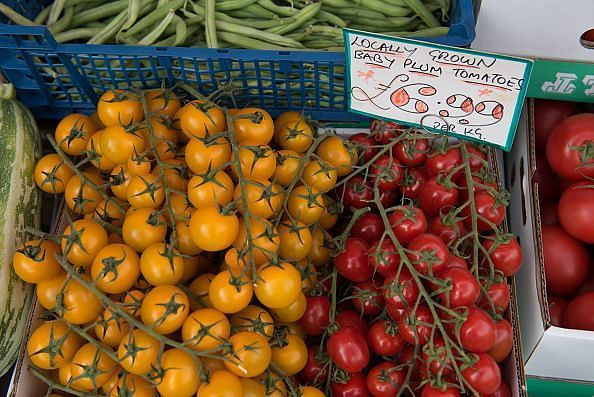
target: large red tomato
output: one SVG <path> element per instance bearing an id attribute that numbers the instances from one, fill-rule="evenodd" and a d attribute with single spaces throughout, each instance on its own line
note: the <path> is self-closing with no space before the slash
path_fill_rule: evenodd
<path id="1" fill-rule="evenodd" d="M 574 181 L 579 181 L 594 177 L 594 157 L 593 153 L 594 137 L 594 114 L 588 113 L 581 114 L 569 117 L 557 126 L 550 135 L 546 148 L 547 158 L 552 169 L 563 178 Z"/>
<path id="2" fill-rule="evenodd" d="M 577 240 L 572 237 L 559 227 L 552 225 L 542 225 L 542 242 L 547 291 L 556 295 L 568 295 L 574 293 L 586 279 L 588 275 L 590 259 L 588 252 L 584 246 Z"/>
<path id="3" fill-rule="evenodd" d="M 574 103 L 570 102 L 547 100 L 536 99 L 534 103 L 534 118 L 536 141 L 536 147 L 538 151 L 542 151 L 546 149 L 546 145 L 550 135 L 556 126 L 570 116 L 578 112 Z"/>
<path id="4" fill-rule="evenodd" d="M 538 188 L 539 200 L 545 202 L 554 201 L 559 197 L 560 193 L 559 179 L 556 174 L 552 170 L 544 154 L 539 153 L 536 157 L 536 162 L 537 168 L 535 173 L 535 177 L 538 184 Z"/>
<path id="5" fill-rule="evenodd" d="M 569 302 L 563 298 L 553 295 L 548 294 L 547 298 L 550 320 L 551 325 L 559 327 L 563 327 L 563 318 Z"/>
<path id="6" fill-rule="evenodd" d="M 591 226 L 594 225 L 594 188 L 592 188 L 592 182 L 579 182 L 571 186 L 564 191 L 558 205 L 558 212 L 559 222 L 566 232 L 579 240 L 588 243 L 594 243 L 594 228 Z"/>
<path id="7" fill-rule="evenodd" d="M 594 292 L 587 292 L 576 297 L 570 302 L 565 311 L 563 319 L 563 326 L 566 328 L 594 331 L 594 312 L 592 309 L 594 306 Z"/>

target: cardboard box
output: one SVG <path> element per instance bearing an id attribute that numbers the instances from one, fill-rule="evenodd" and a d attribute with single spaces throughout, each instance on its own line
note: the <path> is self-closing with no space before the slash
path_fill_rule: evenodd
<path id="1" fill-rule="evenodd" d="M 8 397 L 39 397 L 47 394 L 47 386 L 27 369 L 32 365 L 26 353 L 26 345 L 30 335 L 42 321 L 40 317 L 44 310 L 37 302 L 34 297 L 34 308 L 29 319 L 29 325 L 22 344 L 8 393 Z M 514 330 L 514 348 L 507 360 L 502 365 L 502 378 L 509 384 L 513 397 L 527 397 L 527 390 L 522 361 L 522 349 L 520 343 L 520 331 L 517 301 L 515 293 L 516 289 L 515 281 L 513 277 L 508 279 L 511 292 L 511 300 L 509 308 L 505 315 L 506 319 L 511 323 Z M 503 159 L 501 151 L 491 150 L 489 154 L 489 159 L 497 173 L 497 180 L 499 184 L 504 183 L 501 177 L 503 174 Z M 348 128 L 352 127 L 349 123 L 345 123 L 335 130 L 342 135 L 351 135 L 365 130 L 369 128 L 368 124 L 358 124 L 356 128 Z M 52 228 L 52 233 L 62 232 L 67 226 L 63 207 L 56 223 Z"/>
<path id="2" fill-rule="evenodd" d="M 522 268 L 516 275 L 516 282 L 523 287 L 516 291 L 519 303 L 520 327 L 523 354 L 529 392 L 531 396 L 594 396 L 594 368 L 592 361 L 594 350 L 594 332 L 560 328 L 551 325 L 548 310 L 541 240 L 540 210 L 538 200 L 538 184 L 533 176 L 536 169 L 536 158 L 534 139 L 533 101 L 530 100 L 524 110 L 514 146 L 506 161 L 506 179 L 513 199 L 509 208 L 511 229 L 514 234 L 518 235 L 523 249 L 524 261 Z"/>
<path id="3" fill-rule="evenodd" d="M 594 102 L 594 42 L 590 35 L 583 35 L 594 28 L 594 0 L 482 0 L 476 26 L 477 35 L 471 48 L 492 52 L 532 58 L 535 62 L 528 90 L 529 97 L 586 102 Z"/>

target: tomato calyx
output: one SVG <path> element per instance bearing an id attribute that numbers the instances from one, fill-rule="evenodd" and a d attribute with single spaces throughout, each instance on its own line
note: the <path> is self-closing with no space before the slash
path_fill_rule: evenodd
<path id="1" fill-rule="evenodd" d="M 113 257 L 106 257 L 101 260 L 102 266 L 101 270 L 96 278 L 98 280 L 105 277 L 110 273 L 112 273 L 115 280 L 118 276 L 118 266 L 125 261 L 127 254 L 122 248 L 123 257 L 120 259 Z"/>
<path id="2" fill-rule="evenodd" d="M 232 118 L 233 121 L 243 119 L 247 119 L 251 122 L 255 124 L 261 124 L 265 117 L 263 113 L 259 111 L 255 111 L 255 112 L 236 115 L 233 115 Z"/>
<path id="3" fill-rule="evenodd" d="M 594 159 L 594 141 L 588 141 L 579 146 L 570 145 L 569 148 L 570 150 L 578 152 L 580 159 L 581 163 L 580 167 L 588 166 L 592 166 L 592 164 L 586 164 L 591 162 L 592 159 Z"/>
<path id="4" fill-rule="evenodd" d="M 45 259 L 46 251 L 41 249 L 41 244 L 43 240 L 41 238 L 36 244 L 32 244 L 28 243 L 24 244 L 23 246 L 17 249 L 17 253 L 18 252 L 24 255 L 28 258 L 36 262 L 43 262 Z M 41 257 L 38 256 L 42 253 Z"/>

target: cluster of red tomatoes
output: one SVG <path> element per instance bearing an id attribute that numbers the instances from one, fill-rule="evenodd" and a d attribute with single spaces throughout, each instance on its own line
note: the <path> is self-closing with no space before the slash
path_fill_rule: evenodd
<path id="1" fill-rule="evenodd" d="M 19 277 L 36 285 L 36 296 L 50 317 L 29 336 L 27 351 L 32 364 L 45 371 L 44 380 L 57 390 L 117 396 L 284 396 L 323 397 L 323 391 L 289 379 L 305 367 L 308 356 L 304 333 L 298 322 L 306 310 L 306 296 L 315 286 L 332 254 L 332 238 L 328 231 L 338 221 L 337 205 L 327 193 L 333 190 L 339 178 L 353 172 L 359 156 L 346 139 L 330 134 L 317 137 L 312 123 L 297 112 L 286 112 L 274 120 L 263 108 L 225 109 L 203 98 L 184 104 L 171 90 L 131 91 L 106 91 L 94 115 L 73 114 L 60 121 L 51 140 L 56 152 L 40 158 L 34 174 L 37 185 L 47 193 L 64 194 L 69 224 L 61 234 L 27 242 L 17 250 L 12 266 Z"/>
<path id="2" fill-rule="evenodd" d="M 534 107 L 536 157 L 538 190 L 542 228 L 542 244 L 551 324 L 567 328 L 594 330 L 594 317 L 591 309 L 594 304 L 594 280 L 591 263 L 591 248 L 594 243 L 594 233 L 592 227 L 594 219 L 594 113 L 579 113 L 575 104 L 567 102 L 537 100 Z"/>
<path id="3" fill-rule="evenodd" d="M 499 366 L 510 354 L 513 348 L 512 326 L 503 316 L 511 300 L 506 278 L 518 272 L 522 259 L 521 249 L 515 239 L 504 231 L 505 195 L 498 186 L 486 150 L 476 145 L 431 138 L 428 134 L 404 131 L 398 125 L 376 121 L 372 125 L 372 132 L 353 135 L 350 139 L 359 148 L 361 160 L 370 165 L 364 171 L 351 174 L 342 181 L 337 193 L 350 214 L 341 228 L 334 268 L 338 275 L 329 283 L 322 283 L 322 295 L 308 298 L 306 312 L 299 322 L 307 335 L 323 337 L 309 347 L 308 363 L 300 376 L 308 382 L 329 383 L 333 397 L 362 396 L 386 397 L 404 394 L 452 397 L 466 393 L 484 396 L 510 396 L 509 386 L 502 380 Z"/>

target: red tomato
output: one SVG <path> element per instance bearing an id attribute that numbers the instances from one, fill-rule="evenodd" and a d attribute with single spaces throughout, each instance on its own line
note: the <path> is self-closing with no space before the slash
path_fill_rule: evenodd
<path id="1" fill-rule="evenodd" d="M 368 182 L 362 176 L 356 175 L 346 182 L 342 190 L 342 197 L 343 203 L 346 209 L 363 208 L 369 206 L 373 199 L 373 192 L 371 187 Z"/>
<path id="2" fill-rule="evenodd" d="M 373 212 L 367 212 L 360 217 L 355 223 L 352 228 L 350 232 L 350 236 L 360 238 L 372 243 L 380 239 L 384 233 L 385 227 L 381 217 Z"/>
<path id="3" fill-rule="evenodd" d="M 380 320 L 371 325 L 369 332 L 367 336 L 369 345 L 373 352 L 380 356 L 395 356 L 405 347 L 406 343 L 398 333 L 398 329 L 396 324 L 390 321 L 384 320 Z"/>
<path id="4" fill-rule="evenodd" d="M 464 269 L 468 270 L 468 264 L 466 260 L 458 256 L 451 254 L 449 254 L 447 262 L 444 271 L 447 269 L 457 268 Z"/>
<path id="5" fill-rule="evenodd" d="M 447 290 L 442 292 L 438 295 L 442 303 L 446 306 L 453 308 L 472 305 L 478 300 L 481 291 L 479 283 L 471 272 L 465 269 L 459 268 L 450 268 L 439 273 L 438 277 L 446 282 Z"/>
<path id="6" fill-rule="evenodd" d="M 480 192 L 496 192 L 500 190 L 496 180 L 492 174 L 486 174 L 482 176 L 473 175 L 471 179 L 472 181 L 472 191 L 476 194 Z M 461 205 L 467 202 L 469 198 L 469 194 L 468 181 L 466 178 L 460 178 L 457 182 L 459 191 L 458 198 L 458 204 Z"/>
<path id="7" fill-rule="evenodd" d="M 389 277 L 384 280 L 383 291 L 385 302 L 389 305 L 401 309 L 406 309 L 414 306 L 419 294 L 419 288 L 409 271 L 403 268 L 400 272 Z"/>
<path id="8" fill-rule="evenodd" d="M 503 314 L 509 305 L 510 301 L 510 292 L 505 279 L 500 282 L 489 282 L 489 286 L 487 289 L 487 295 L 482 297 L 480 304 L 481 308 L 489 312 L 495 312 L 500 315 Z"/>
<path id="9" fill-rule="evenodd" d="M 328 373 L 327 369 L 321 361 L 321 357 L 319 357 L 319 346 L 310 346 L 307 348 L 308 352 L 308 356 L 306 364 L 302 371 L 300 373 L 301 378 L 309 383 L 314 383 L 318 382 L 325 383 L 327 379 Z"/>
<path id="10" fill-rule="evenodd" d="M 441 173 L 446 174 L 453 169 L 461 165 L 462 163 L 462 154 L 459 148 L 449 148 L 444 152 L 436 151 L 428 155 L 428 157 L 425 162 L 425 166 L 427 173 L 430 177 L 436 176 Z"/>
<path id="11" fill-rule="evenodd" d="M 421 234 L 427 232 L 427 219 L 423 211 L 417 207 L 412 206 L 399 207 L 393 212 L 389 219 L 390 225 L 396 237 L 401 244 L 406 245 L 416 237 Z"/>
<path id="12" fill-rule="evenodd" d="M 325 330 L 329 323 L 330 319 L 330 302 L 328 298 L 324 296 L 316 296 L 312 297 L 307 297 L 307 300 L 305 312 L 298 322 L 306 335 L 313 336 L 321 335 Z"/>
<path id="13" fill-rule="evenodd" d="M 396 189 L 402 181 L 403 174 L 403 170 L 402 166 L 398 160 L 394 158 L 389 154 L 385 154 L 378 158 L 371 166 L 369 175 L 373 184 L 381 190 L 389 190 Z"/>
<path id="14" fill-rule="evenodd" d="M 368 259 L 369 265 L 373 268 L 375 272 L 379 273 L 382 277 L 386 278 L 393 274 L 397 271 L 400 264 L 400 256 L 394 243 L 388 236 L 381 243 L 378 241 L 373 244 L 369 250 Z"/>
<path id="15" fill-rule="evenodd" d="M 408 367 L 413 366 L 411 378 L 412 380 L 417 381 L 421 379 L 422 372 L 424 371 L 424 363 L 421 355 L 415 352 L 416 347 L 411 345 L 407 345 L 401 353 L 398 358 L 400 363 L 404 364 Z"/>
<path id="16" fill-rule="evenodd" d="M 487 352 L 495 361 L 499 363 L 503 361 L 508 357 L 511 352 L 513 348 L 513 332 L 511 324 L 505 319 L 502 319 L 495 323 L 496 331 L 496 339 L 495 343 L 491 349 Z"/>
<path id="17" fill-rule="evenodd" d="M 438 236 L 445 243 L 449 245 L 450 244 L 459 238 L 465 235 L 466 231 L 465 225 L 462 221 L 458 220 L 452 219 L 448 216 L 438 216 L 433 219 L 430 224 L 429 228 L 429 232 Z"/>
<path id="18" fill-rule="evenodd" d="M 369 265 L 367 255 L 369 248 L 368 244 L 365 240 L 350 237 L 346 241 L 344 251 L 337 255 L 334 260 L 336 268 L 339 274 L 348 280 L 356 282 L 364 281 L 371 278 L 373 274 L 373 268 Z"/>
<path id="19" fill-rule="evenodd" d="M 430 142 L 426 139 L 421 139 L 414 138 L 403 140 L 396 144 L 391 153 L 404 165 L 408 167 L 420 166 L 424 163 L 427 157 L 427 154 L 430 148 Z"/>
<path id="20" fill-rule="evenodd" d="M 536 181 L 538 185 L 538 190 L 539 200 L 548 201 L 554 201 L 560 196 L 560 188 L 559 179 L 550 167 L 544 154 L 537 154 L 536 159 L 536 166 L 537 166 L 535 174 Z"/>
<path id="21" fill-rule="evenodd" d="M 505 206 L 497 201 L 490 193 L 484 191 L 475 193 L 475 206 L 477 214 L 481 217 L 486 219 L 497 226 L 502 223 L 505 217 Z M 470 206 L 466 206 L 462 211 L 462 216 L 465 217 L 464 221 L 467 227 L 472 227 L 472 218 L 470 212 Z M 484 232 L 492 229 L 491 225 L 479 218 L 477 224 L 477 228 L 479 232 Z"/>
<path id="22" fill-rule="evenodd" d="M 578 181 L 594 178 L 594 159 L 591 146 L 594 140 L 594 114 L 588 113 L 584 113 L 569 117 L 555 127 L 550 136 L 546 148 L 547 158 L 552 169 L 563 178 L 572 181 Z"/>
<path id="23" fill-rule="evenodd" d="M 403 369 L 398 369 L 396 363 L 387 361 L 383 361 L 372 368 L 369 372 L 367 378 L 367 387 L 372 396 L 377 397 L 392 397 L 397 395 L 404 383 L 406 378 L 406 373 Z"/>
<path id="24" fill-rule="evenodd" d="M 559 224 L 558 211 L 558 204 L 555 202 L 548 202 L 544 203 L 540 203 L 540 207 L 541 223 L 545 225 L 555 225 Z"/>
<path id="25" fill-rule="evenodd" d="M 370 132 L 373 134 L 375 141 L 381 144 L 388 144 L 393 139 L 400 135 L 403 131 L 404 127 L 397 123 L 391 121 L 387 121 L 375 119 L 370 123 Z"/>
<path id="26" fill-rule="evenodd" d="M 386 304 L 386 310 L 388 315 L 393 321 L 397 322 L 401 317 L 405 315 L 407 309 L 403 308 L 397 307 L 391 304 Z"/>
<path id="27" fill-rule="evenodd" d="M 569 302 L 563 298 L 553 295 L 548 294 L 547 298 L 550 320 L 551 325 L 559 327 L 563 327 L 563 318 Z"/>
<path id="28" fill-rule="evenodd" d="M 460 329 L 460 340 L 463 347 L 470 352 L 479 353 L 484 353 L 490 350 L 494 345 L 496 341 L 496 328 L 494 323 L 490 316 L 486 312 L 481 309 L 475 308 L 468 308 L 468 314 Z"/>
<path id="29" fill-rule="evenodd" d="M 577 240 L 572 237 L 559 227 L 551 225 L 542 225 L 542 241 L 544 262 L 547 291 L 556 295 L 568 295 L 574 293 L 586 279 L 588 275 L 590 259 L 588 252 L 584 246 Z"/>
<path id="30" fill-rule="evenodd" d="M 418 198 L 419 192 L 422 185 L 426 182 L 428 178 L 427 174 L 423 168 L 418 167 L 416 168 L 405 168 L 403 177 L 400 188 L 402 193 L 405 197 L 410 199 L 414 199 Z"/>
<path id="31" fill-rule="evenodd" d="M 421 397 L 460 397 L 461 395 L 459 389 L 450 386 L 446 386 L 442 389 L 434 387 L 433 388 L 430 384 L 426 384 L 423 388 L 421 395 Z"/>
<path id="32" fill-rule="evenodd" d="M 484 168 L 486 164 L 487 159 L 487 155 L 483 147 L 476 146 L 472 144 L 466 144 L 466 148 L 470 156 L 468 160 L 470 167 L 473 172 L 477 172 Z"/>
<path id="33" fill-rule="evenodd" d="M 418 198 L 420 207 L 429 217 L 433 217 L 439 215 L 440 211 L 445 208 L 451 207 L 456 205 L 458 198 L 458 192 L 456 188 L 452 186 L 447 186 L 445 181 L 439 181 L 437 177 L 430 177 L 420 189 Z"/>
<path id="34" fill-rule="evenodd" d="M 411 252 L 407 253 L 408 258 L 412 263 L 416 270 L 425 275 L 438 273 L 445 269 L 449 255 L 448 249 L 444 242 L 438 237 L 429 233 L 424 233 L 416 237 L 409 243 L 408 248 Z"/>
<path id="35" fill-rule="evenodd" d="M 507 277 L 514 275 L 519 269 L 522 263 L 522 253 L 521 248 L 516 239 L 512 237 L 500 243 L 496 243 L 495 240 L 484 240 L 483 245 L 489 253 L 489 257 L 495 269 L 500 271 Z M 487 261 L 485 265 L 489 266 L 490 265 Z"/>
<path id="36" fill-rule="evenodd" d="M 343 310 L 337 315 L 335 320 L 338 325 L 342 328 L 347 326 L 356 328 L 360 331 L 362 335 L 368 335 L 368 326 L 366 322 L 362 318 L 361 314 L 355 311 L 351 310 Z"/>
<path id="37" fill-rule="evenodd" d="M 576 297 L 570 301 L 564 314 L 563 321 L 563 325 L 565 328 L 585 330 L 594 330 L 594 313 L 591 308 L 594 307 L 594 292 L 587 292 Z"/>
<path id="38" fill-rule="evenodd" d="M 349 374 L 349 380 L 344 383 L 342 383 L 335 381 L 331 381 L 331 391 L 333 397 L 369 397 L 369 392 L 367 388 L 366 377 L 361 372 L 355 373 Z"/>
<path id="39" fill-rule="evenodd" d="M 370 279 L 362 282 L 356 283 L 352 292 L 353 299 L 352 301 L 353 305 L 358 312 L 370 316 L 376 316 L 382 312 L 384 305 L 384 298 L 381 289 L 376 285 L 374 281 Z"/>
<path id="40" fill-rule="evenodd" d="M 475 355 L 476 359 L 473 364 L 463 369 L 462 374 L 470 386 L 477 392 L 481 394 L 493 394 L 499 389 L 501 382 L 501 372 L 496 362 L 486 353 L 480 353 Z"/>
<path id="41" fill-rule="evenodd" d="M 428 369 L 432 374 L 436 375 L 441 372 L 442 376 L 446 376 L 453 373 L 453 369 L 447 353 L 447 349 L 444 341 L 441 336 L 434 336 L 433 341 L 433 345 L 429 343 L 423 346 L 423 357 L 424 367 Z"/>
<path id="42" fill-rule="evenodd" d="M 500 386 L 498 390 L 496 392 L 484 397 L 511 397 L 512 395 L 508 385 L 503 381 L 502 381 Z"/>
<path id="43" fill-rule="evenodd" d="M 538 152 L 546 151 L 546 145 L 550 135 L 556 126 L 573 114 L 578 113 L 575 104 L 571 102 L 535 99 L 534 104 L 534 124 L 536 140 L 535 144 Z"/>
<path id="44" fill-rule="evenodd" d="M 363 160 L 364 163 L 368 162 L 377 154 L 378 150 L 377 143 L 373 136 L 369 134 L 365 133 L 358 133 L 349 137 L 349 141 L 354 143 L 359 152 L 359 158 Z"/>
<path id="45" fill-rule="evenodd" d="M 381 202 L 382 208 L 386 209 L 395 206 L 398 200 L 397 189 L 392 189 L 394 190 L 380 190 L 379 195 L 379 201 Z"/>
<path id="46" fill-rule="evenodd" d="M 405 316 L 401 317 L 398 322 L 398 327 L 401 337 L 407 342 L 412 345 L 416 344 L 423 345 L 427 343 L 431 335 L 431 326 L 420 324 L 418 323 L 433 324 L 434 322 L 434 318 L 431 312 L 427 306 L 421 304 L 417 308 L 415 312 L 408 311 Z"/>
<path id="47" fill-rule="evenodd" d="M 353 327 L 344 327 L 335 332 L 328 338 L 327 347 L 328 355 L 339 368 L 350 373 L 362 371 L 368 365 L 370 358 L 369 348 L 366 341 L 365 337 L 361 334 L 359 330 Z"/>
<path id="48" fill-rule="evenodd" d="M 581 241 L 588 243 L 594 243 L 594 229 L 592 226 L 594 223 L 594 189 L 591 188 L 592 182 L 580 182 L 571 186 L 564 191 L 558 204 L 558 212 L 559 222 L 566 232 Z"/>

